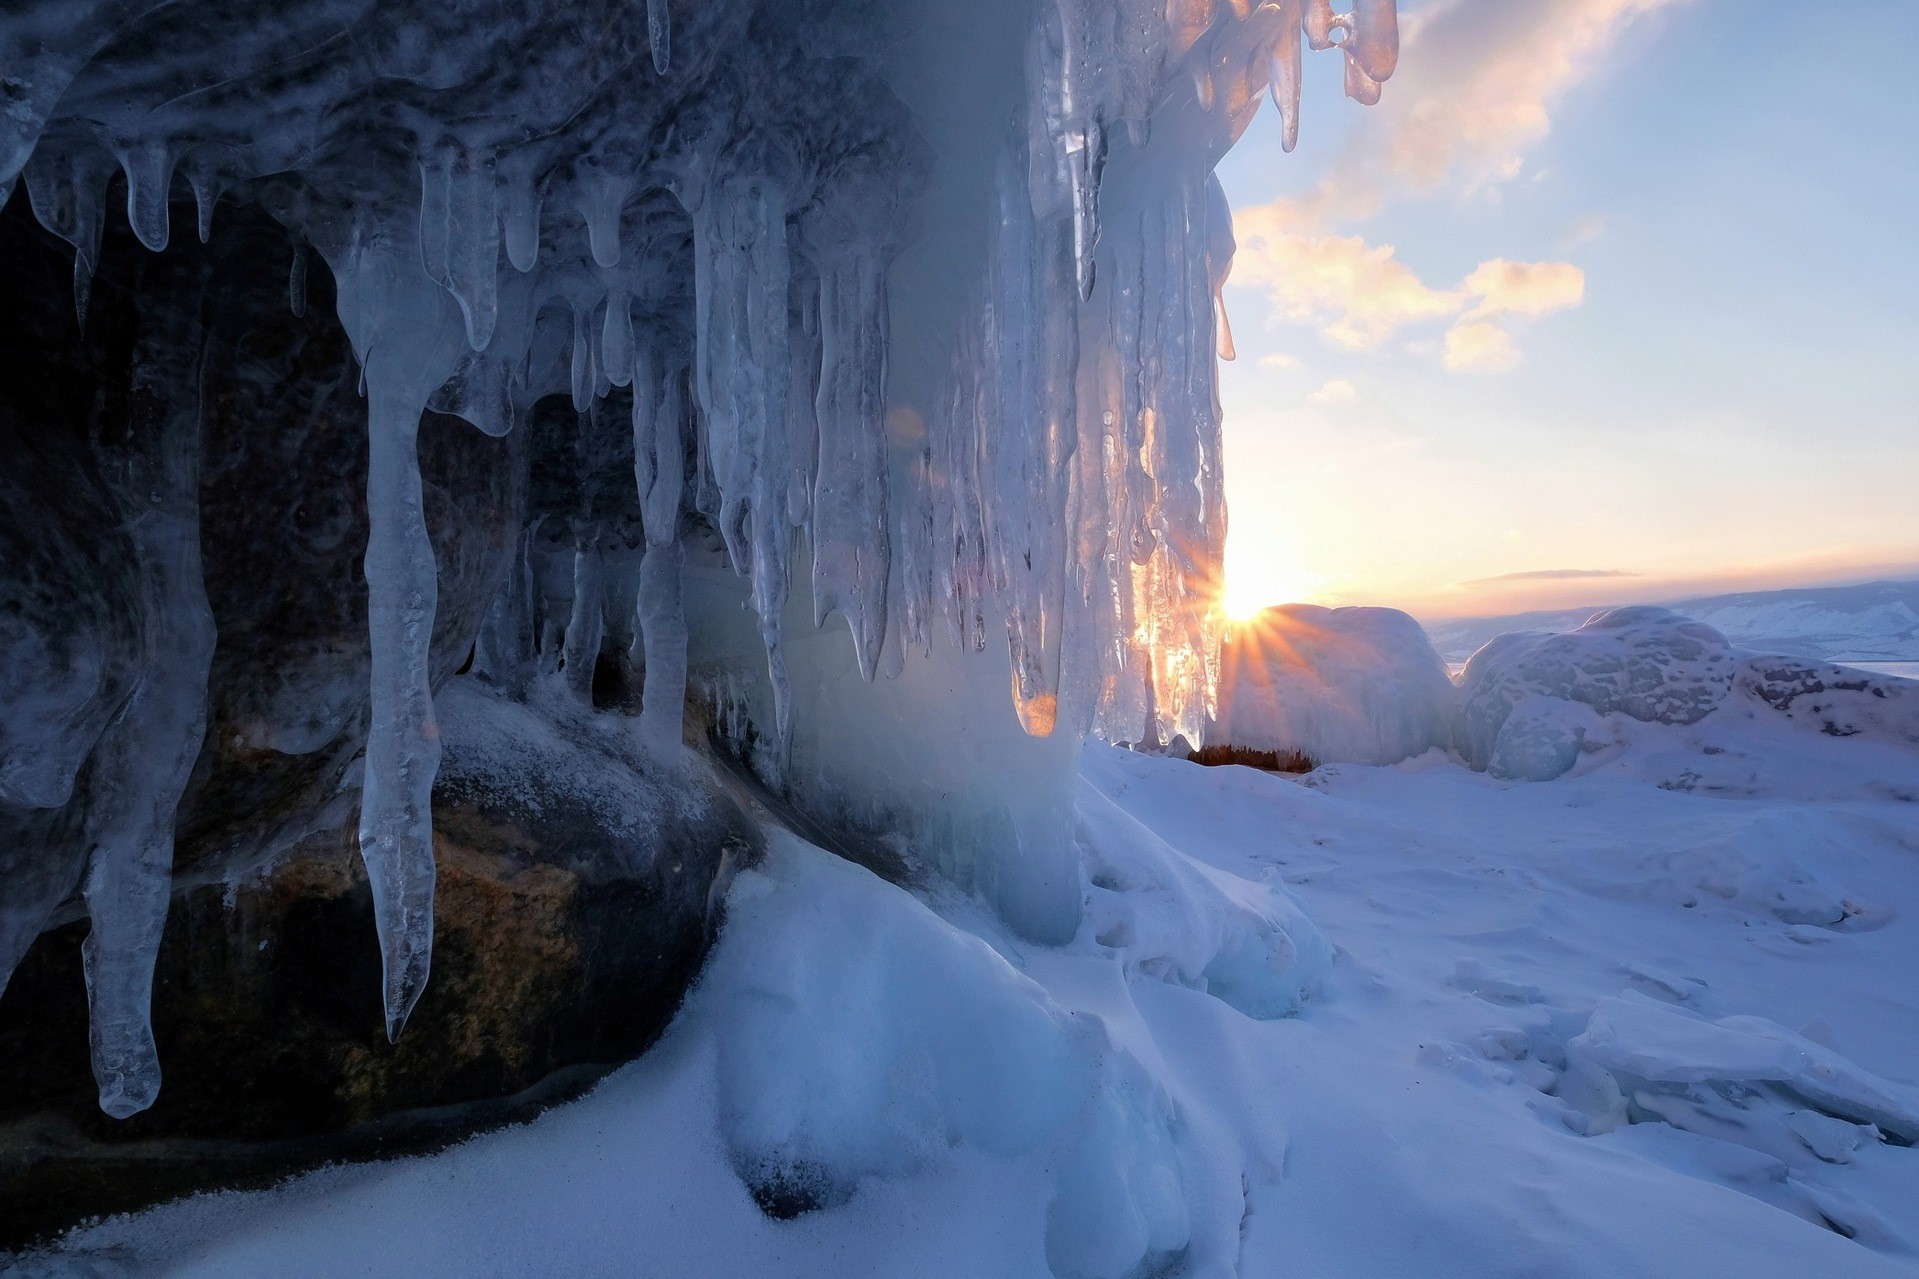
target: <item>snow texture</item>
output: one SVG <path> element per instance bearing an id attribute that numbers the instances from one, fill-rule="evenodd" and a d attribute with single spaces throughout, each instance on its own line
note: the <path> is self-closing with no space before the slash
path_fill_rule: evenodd
<path id="1" fill-rule="evenodd" d="M 177 196 L 205 241 L 224 199 L 259 203 L 288 229 L 288 305 L 302 313 L 313 255 L 331 271 L 368 402 L 371 716 L 360 827 L 384 963 L 386 1026 L 397 1036 L 429 976 L 434 882 L 429 797 L 439 757 L 428 669 L 437 573 L 422 514 L 416 428 L 428 406 L 501 436 L 547 395 L 567 396 L 587 420 L 629 403 L 649 562 L 643 587 L 606 588 L 607 529 L 575 527 L 570 555 L 532 552 L 488 638 L 487 668 L 518 687 L 530 662 L 526 575 L 550 623 L 572 602 L 563 644 L 541 649 L 583 693 L 603 635 L 638 630 L 648 658 L 646 740 L 672 754 L 684 622 L 671 551 L 691 521 L 716 529 L 758 621 L 766 776 L 784 778 L 795 731 L 786 611 L 797 547 L 809 557 L 813 626 L 843 617 L 863 676 L 899 669 L 903 649 L 980 650 L 1000 621 L 1018 721 L 1032 735 L 1196 736 L 1217 673 L 1216 591 L 1225 531 L 1214 352 L 1228 349 L 1219 296 L 1232 256 L 1231 220 L 1211 171 L 1271 87 L 1292 139 L 1303 47 L 1340 51 L 1348 96 L 1372 104 L 1398 56 L 1393 0 L 1226 5 L 1207 0 L 1068 0 L 1028 7 L 868 6 L 854 0 L 427 4 L 332 0 L 268 10 L 230 0 L 29 0 L 0 13 L 0 200 L 22 183 L 41 224 L 74 247 L 74 302 L 83 324 L 115 174 L 134 235 L 154 253 L 171 241 Z M 140 977 L 157 939 L 167 831 L 115 827 L 88 884 L 101 950 L 101 1044 L 104 1105 L 120 1114 L 147 1104 L 157 1083 L 140 1038 Z M 50 722 L 41 743 L 1 742 L 0 794 L 63 803 L 95 724 L 87 655 L 24 655 L 61 677 L 26 696 Z M 191 706 L 136 711 L 167 774 L 129 806 L 158 813 L 200 731 Z M 6 965 L 42 922 L 36 905 L 7 923 Z M 192 698 L 197 640 L 183 645 L 176 696 Z M 182 583 L 176 625 L 191 632 L 193 583 Z M 1057 920 L 1061 912 L 1011 900 L 1014 913 Z M 642 614 L 607 625 L 607 597 Z"/>
<path id="2" fill-rule="evenodd" d="M 1815 662 L 1862 663 L 1919 662 L 1919 580 L 1872 582 L 1848 586 L 1780 589 L 1670 601 L 1665 607 L 1720 630 L 1736 646 L 1752 652 L 1785 654 Z M 1435 644 L 1449 661 L 1463 661 L 1494 635 L 1521 630 L 1570 630 L 1604 608 L 1598 606 L 1566 611 L 1528 613 L 1506 617 L 1438 620 L 1426 624 Z"/>
<path id="3" fill-rule="evenodd" d="M 1205 727 L 1205 744 L 1302 756 L 1309 761 L 1389 764 L 1447 744 L 1458 697 L 1444 665 L 1414 618 L 1393 608 L 1274 607 L 1232 628 L 1223 646 L 1217 710 Z"/>
<path id="4" fill-rule="evenodd" d="M 1808 731 L 1760 703 L 1731 699 L 1689 726 L 1616 718 L 1620 740 L 1551 785 L 1510 785 L 1431 752 L 1391 767 L 1328 764 L 1301 781 L 1093 745 L 1083 754 L 1075 842 L 1089 885 L 1085 927 L 1062 947 L 1022 943 L 975 901 L 935 882 L 909 892 L 784 834 L 733 886 L 718 956 L 662 1044 L 581 1101 L 435 1156 L 316 1172 L 270 1191 L 209 1195 L 75 1230 L 54 1251 L 17 1262 L 25 1275 L 105 1268 L 198 1275 L 608 1273 L 643 1266 L 657 1275 L 1116 1276 L 1160 1273 L 1471 1279 L 1486 1275 L 1910 1278 L 1919 1236 L 1919 994 L 1919 934 L 1911 927 L 1919 801 L 1894 792 L 1919 769 L 1919 750 L 1885 739 Z M 1849 904 L 1843 917 L 1795 923 L 1761 881 L 1784 871 L 1767 847 Z M 1740 892 L 1688 891 L 1682 880 L 1733 882 Z"/>
<path id="5" fill-rule="evenodd" d="M 1731 690 L 1736 662 L 1733 649 L 1719 632 L 1661 608 L 1633 607 L 1601 613 L 1576 630 L 1562 634 L 1514 633 L 1498 636 L 1473 655 L 1461 676 L 1462 701 L 1453 734 L 1453 748 L 1473 768 L 1486 769 L 1498 764 L 1516 770 L 1505 775 L 1545 781 L 1569 769 L 1585 736 L 1595 728 L 1594 717 L 1553 710 L 1545 701 L 1581 703 L 1597 715 L 1618 713 L 1643 722 L 1690 725 L 1710 713 Z"/>

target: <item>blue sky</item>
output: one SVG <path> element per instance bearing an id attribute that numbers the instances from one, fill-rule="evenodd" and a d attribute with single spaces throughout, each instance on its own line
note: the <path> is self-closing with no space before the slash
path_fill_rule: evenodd
<path id="1" fill-rule="evenodd" d="M 1919 1 L 1859 0 L 1840 28 L 1781 0 L 1405 0 L 1403 57 L 1379 107 L 1362 108 L 1340 96 L 1338 55 L 1309 55 L 1299 148 L 1285 156 L 1270 104 L 1220 167 L 1242 246 L 1226 296 L 1240 358 L 1223 369 L 1230 519 L 1228 601 L 1237 611 L 1287 600 L 1391 604 L 1428 616 L 1664 598 L 1705 591 L 1919 573 L 1919 95 L 1906 68 L 1919 60 Z"/>

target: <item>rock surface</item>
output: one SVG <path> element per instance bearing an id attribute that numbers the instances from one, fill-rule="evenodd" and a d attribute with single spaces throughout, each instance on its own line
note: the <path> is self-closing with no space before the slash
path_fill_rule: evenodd
<path id="1" fill-rule="evenodd" d="M 1453 749 L 1473 768 L 1485 771 L 1502 752 L 1502 737 L 1517 708 L 1537 697 L 1584 705 L 1597 715 L 1619 713 L 1648 723 L 1693 724 L 1717 707 L 1731 690 L 1738 657 L 1723 635 L 1709 627 L 1658 607 L 1630 607 L 1599 614 L 1575 631 L 1559 634 L 1518 632 L 1496 637 L 1473 655 L 1461 677 L 1462 702 L 1453 730 Z M 1548 763 L 1561 760 L 1568 769 L 1578 754 L 1563 747 L 1576 736 L 1577 724 L 1558 724 L 1551 734 L 1560 745 L 1549 750 L 1516 743 L 1504 749 L 1511 759 L 1527 761 L 1517 775 L 1547 781 Z M 1514 725 L 1514 732 L 1536 738 L 1547 727 L 1536 713 Z"/>
<path id="2" fill-rule="evenodd" d="M 637 754 L 628 717 L 591 715 L 554 694 L 528 708 L 464 678 L 440 696 L 446 756 L 435 799 L 437 868 L 435 976 L 398 1045 L 385 1042 L 370 894 L 350 826 L 312 836 L 268 871 L 235 884 L 203 884 L 176 896 L 160 954 L 153 1016 L 167 1074 L 158 1102 L 147 1112 L 116 1122 L 98 1111 L 87 1066 L 87 1018 L 79 958 L 84 922 L 42 936 L 0 1001 L 0 1198 L 9 1206 L 0 1247 L 96 1213 L 125 1209 L 190 1189 L 255 1181 L 327 1159 L 397 1153 L 453 1139 L 486 1124 L 525 1116 L 638 1053 L 665 1028 L 705 957 L 726 878 L 757 857 L 759 835 L 693 760 L 677 775 Z"/>

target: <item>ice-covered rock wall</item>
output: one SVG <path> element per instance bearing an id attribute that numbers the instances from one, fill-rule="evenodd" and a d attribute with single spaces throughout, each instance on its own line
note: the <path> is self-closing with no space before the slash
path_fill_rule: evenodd
<path id="1" fill-rule="evenodd" d="M 327 269 L 366 401 L 370 706 L 359 829 L 384 954 L 386 1024 L 397 1035 L 428 977 L 435 890 L 429 803 L 439 752 L 429 674 L 441 577 L 422 491 L 419 430 L 430 408 L 502 437 L 558 396 L 579 418 L 587 487 L 630 465 L 630 503 L 592 498 L 519 531 L 474 662 L 509 689 L 557 666 L 583 695 L 611 635 L 643 673 L 641 733 L 663 755 L 678 751 L 688 664 L 740 682 L 762 776 L 816 806 L 850 787 L 888 811 L 951 801 L 967 818 L 944 858 L 1034 936 L 1070 935 L 1079 899 L 1048 873 L 1027 885 L 1018 867 L 1065 827 L 1072 744 L 1095 723 L 1117 738 L 1197 730 L 1211 699 L 1218 643 L 1213 605 L 1225 528 L 1213 353 L 1229 344 L 1217 300 L 1233 251 L 1228 213 L 1210 170 L 1270 89 L 1293 137 L 1302 46 L 1343 49 L 1348 95 L 1372 103 L 1397 56 L 1393 0 L 1278 0 L 995 0 L 968 6 L 851 1 L 401 0 L 25 0 L 0 17 L 0 202 L 22 187 L 39 222 L 74 248 L 73 301 L 83 326 L 108 219 L 120 213 L 154 253 L 183 231 L 207 240 L 229 206 L 263 208 L 282 226 L 287 306 L 305 312 L 309 271 Z M 129 530 L 143 619 L 136 635 L 106 618 L 77 645 L 33 590 L 0 633 L 5 665 L 33 677 L 0 683 L 0 804 L 64 812 L 84 763 L 91 778 L 61 839 L 84 841 L 96 1074 L 114 1114 L 148 1105 L 158 1080 L 144 985 L 166 905 L 174 807 L 200 744 L 211 634 L 198 578 L 194 416 L 164 391 L 134 426 L 152 446 L 122 483 L 153 495 Z M 837 612 L 852 635 L 838 662 L 868 680 L 925 664 L 910 693 L 861 703 L 918 752 L 867 751 L 857 768 L 823 769 L 859 725 L 795 728 L 835 705 L 832 658 L 789 659 L 790 641 Z M 930 798 L 916 779 L 933 742 L 970 734 L 981 689 L 1011 686 L 1011 712 L 1058 777 L 993 820 L 988 791 L 1022 765 L 1019 746 L 978 759 Z M 731 571 L 756 633 L 757 670 L 700 650 L 733 619 L 689 615 L 687 560 Z M 54 904 L 6 890 L 0 973 L 15 962 Z"/>

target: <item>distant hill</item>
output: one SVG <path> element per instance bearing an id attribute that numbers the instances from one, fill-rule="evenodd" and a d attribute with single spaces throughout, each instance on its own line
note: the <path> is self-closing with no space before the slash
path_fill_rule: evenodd
<path id="1" fill-rule="evenodd" d="M 1841 662 L 1919 662 L 1919 580 L 1874 582 L 1851 586 L 1789 589 L 1721 595 L 1669 602 L 1665 606 L 1717 628 L 1740 648 Z M 1488 640 L 1501 633 L 1526 629 L 1571 630 L 1610 604 L 1587 608 L 1424 623 L 1436 649 L 1450 662 L 1463 661 Z"/>

